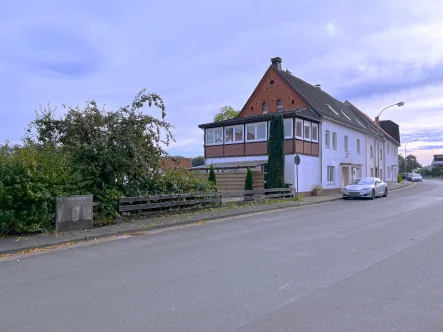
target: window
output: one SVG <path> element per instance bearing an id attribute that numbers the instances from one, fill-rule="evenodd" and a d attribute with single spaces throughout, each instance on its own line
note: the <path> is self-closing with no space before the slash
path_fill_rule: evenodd
<path id="1" fill-rule="evenodd" d="M 360 145 L 360 139 L 357 139 L 357 152 L 359 155 L 361 150 Z"/>
<path id="2" fill-rule="evenodd" d="M 311 123 L 306 121 L 304 123 L 304 138 L 305 140 L 309 140 L 310 142 L 311 138 Z"/>
<path id="3" fill-rule="evenodd" d="M 250 124 L 246 125 L 246 141 L 266 141 L 267 137 L 266 122 L 264 122 L 260 123 Z"/>
<path id="4" fill-rule="evenodd" d="M 304 138 L 303 133 L 303 120 L 297 119 L 296 120 L 296 138 L 301 139 L 303 139 Z"/>
<path id="5" fill-rule="evenodd" d="M 318 132 L 318 124 L 312 123 L 312 140 L 313 142 L 317 142 L 319 141 Z"/>
<path id="6" fill-rule="evenodd" d="M 373 158 L 373 148 L 371 144 L 370 149 L 370 158 Z"/>
<path id="7" fill-rule="evenodd" d="M 328 103 L 327 105 L 330 109 L 331 110 L 337 115 L 339 115 L 337 111 L 335 111 Z"/>
<path id="8" fill-rule="evenodd" d="M 382 160 L 383 158 L 383 152 L 381 148 L 379 154 L 379 159 Z"/>
<path id="9" fill-rule="evenodd" d="M 225 144 L 227 144 L 238 143 L 243 142 L 243 126 L 234 126 L 230 127 L 226 127 L 225 130 Z"/>
<path id="10" fill-rule="evenodd" d="M 281 99 L 280 98 L 277 102 L 277 112 L 282 112 L 283 110 L 283 104 Z"/>
<path id="11" fill-rule="evenodd" d="M 390 167 L 388 167 L 387 170 L 387 177 L 390 178 L 391 174 L 390 176 L 391 171 L 390 173 Z"/>
<path id="12" fill-rule="evenodd" d="M 223 128 L 215 128 L 213 129 L 207 129 L 206 132 L 206 145 L 210 145 L 223 144 Z"/>
<path id="13" fill-rule="evenodd" d="M 348 136 L 344 136 L 344 146 L 345 152 L 348 152 Z"/>
<path id="14" fill-rule="evenodd" d="M 325 147 L 328 148 L 330 147 L 330 131 L 326 130 L 325 133 Z"/>
<path id="15" fill-rule="evenodd" d="M 380 174 L 379 178 L 382 180 L 383 180 L 382 172 L 381 168 L 379 172 Z"/>
<path id="16" fill-rule="evenodd" d="M 373 177 L 374 176 L 373 172 L 373 168 L 371 168 L 370 171 L 370 177 Z"/>
<path id="17" fill-rule="evenodd" d="M 337 149 L 337 133 L 333 132 L 332 137 L 332 147 L 335 149 Z"/>
<path id="18" fill-rule="evenodd" d="M 268 112 L 268 106 L 266 102 L 263 102 L 262 107 L 262 112 L 263 114 L 267 114 Z"/>
<path id="19" fill-rule="evenodd" d="M 327 182 L 329 183 L 333 183 L 335 179 L 334 180 L 335 167 L 333 166 L 327 166 Z"/>
<path id="20" fill-rule="evenodd" d="M 284 133 L 285 139 L 289 138 L 293 138 L 293 119 L 284 119 Z"/>

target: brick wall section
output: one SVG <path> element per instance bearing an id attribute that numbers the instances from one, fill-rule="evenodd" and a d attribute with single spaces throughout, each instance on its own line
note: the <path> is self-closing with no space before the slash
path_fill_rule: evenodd
<path id="1" fill-rule="evenodd" d="M 206 146 L 205 149 L 205 157 L 208 158 L 219 157 L 223 157 L 223 145 L 217 145 L 213 146 Z"/>
<path id="2" fill-rule="evenodd" d="M 285 140 L 285 144 L 284 149 L 285 154 L 293 154 L 294 152 L 294 141 L 293 139 L 287 140 Z"/>
<path id="3" fill-rule="evenodd" d="M 162 158 L 161 163 L 161 167 L 164 169 L 187 169 L 192 168 L 192 160 L 193 159 L 189 158 L 167 157 L 169 158 Z"/>
<path id="4" fill-rule="evenodd" d="M 224 156 L 243 156 L 244 154 L 244 144 L 242 143 L 240 144 L 228 144 L 224 146 Z"/>
<path id="5" fill-rule="evenodd" d="M 262 114 L 262 106 L 263 102 L 267 102 L 268 106 L 268 113 L 272 113 L 277 111 L 277 100 L 282 98 L 283 106 L 283 110 L 288 110 L 296 108 L 302 108 L 307 107 L 306 102 L 302 99 L 300 95 L 295 92 L 279 75 L 271 65 L 266 72 L 240 113 L 240 117 L 244 117 L 254 115 L 258 115 Z"/>
<path id="6" fill-rule="evenodd" d="M 257 142 L 253 143 L 246 143 L 245 146 L 245 154 L 246 156 L 259 155 L 267 155 L 267 142 Z"/>

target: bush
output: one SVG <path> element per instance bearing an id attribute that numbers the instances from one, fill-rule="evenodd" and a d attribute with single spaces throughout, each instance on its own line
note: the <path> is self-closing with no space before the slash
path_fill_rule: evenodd
<path id="1" fill-rule="evenodd" d="M 7 235 L 39 232 L 52 230 L 54 226 L 54 215 L 53 210 L 54 197 L 77 194 L 81 183 L 80 178 L 71 168 L 72 163 L 68 155 L 59 148 L 50 145 L 38 146 L 30 144 L 23 147 L 5 145 L 0 148 L 0 234 Z"/>
<path id="2" fill-rule="evenodd" d="M 401 183 L 403 181 L 402 176 L 402 174 L 398 174 L 398 183 Z"/>
<path id="3" fill-rule="evenodd" d="M 212 164 L 210 166 L 210 170 L 208 178 L 208 180 L 214 184 L 215 186 L 216 182 L 216 177 L 214 168 Z"/>
<path id="4" fill-rule="evenodd" d="M 250 168 L 248 168 L 247 171 L 246 175 L 245 182 L 244 190 L 253 190 L 253 176 L 252 172 Z"/>

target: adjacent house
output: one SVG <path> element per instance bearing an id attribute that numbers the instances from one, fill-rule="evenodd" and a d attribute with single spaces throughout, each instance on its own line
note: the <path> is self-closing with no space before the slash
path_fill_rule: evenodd
<path id="1" fill-rule="evenodd" d="M 250 162 L 267 160 L 268 132 L 272 113 L 279 112 L 284 118 L 285 154 L 285 181 L 295 187 L 298 181 L 298 192 L 311 193 L 315 186 L 321 185 L 324 191 L 336 191 L 356 178 L 363 176 L 376 176 L 388 181 L 395 181 L 398 171 L 399 126 L 391 121 L 373 121 L 349 101 L 342 102 L 323 91 L 320 85 L 312 85 L 296 77 L 291 72 L 282 69 L 282 58 L 272 58 L 269 67 L 242 109 L 237 118 L 220 122 L 203 124 L 199 126 L 204 132 L 204 153 L 206 165 L 224 163 L 236 163 L 241 162 L 245 165 Z M 293 163 L 295 155 L 299 156 L 301 161 L 298 167 Z"/>
<path id="2" fill-rule="evenodd" d="M 443 168 L 443 155 L 434 155 L 433 162 L 432 160 L 431 166 L 442 166 Z"/>

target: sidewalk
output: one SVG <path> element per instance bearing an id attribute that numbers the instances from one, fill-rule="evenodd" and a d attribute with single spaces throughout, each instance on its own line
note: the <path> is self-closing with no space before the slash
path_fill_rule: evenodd
<path id="1" fill-rule="evenodd" d="M 204 211 L 185 213 L 159 218 L 153 218 L 140 220 L 129 223 L 124 223 L 101 227 L 85 231 L 76 231 L 68 233 L 59 233 L 43 234 L 15 237 L 0 238 L 0 255 L 19 253 L 24 250 L 43 248 L 54 246 L 98 239 L 102 238 L 134 233 L 144 231 L 189 224 L 195 224 L 211 220 L 220 219 L 268 211 L 279 210 L 328 202 L 341 199 L 341 194 L 335 194 L 333 195 L 304 197 L 302 201 L 284 201 L 280 203 L 258 204 L 223 208 Z M 412 185 L 412 182 L 404 182 L 400 184 L 394 183 L 388 183 L 389 190 L 392 191 Z"/>

